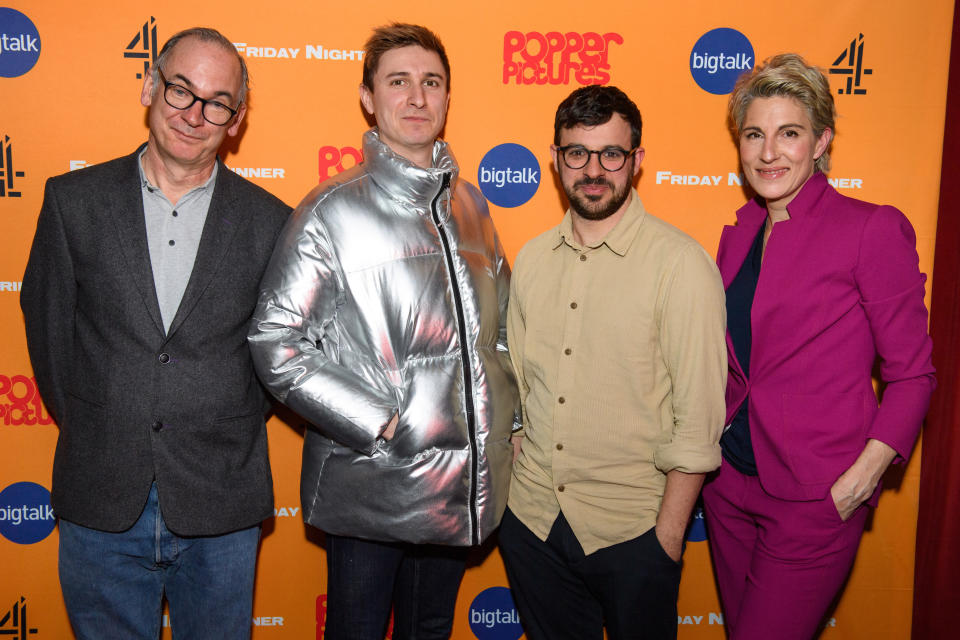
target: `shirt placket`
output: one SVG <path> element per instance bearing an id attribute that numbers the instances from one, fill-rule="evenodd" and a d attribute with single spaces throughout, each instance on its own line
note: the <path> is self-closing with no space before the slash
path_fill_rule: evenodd
<path id="1" fill-rule="evenodd" d="M 581 331 L 584 323 L 584 315 L 588 310 L 586 295 L 589 287 L 591 266 L 596 256 L 590 249 L 577 250 L 570 248 L 567 259 L 566 277 L 568 284 L 561 306 L 564 316 L 562 339 L 559 345 L 556 401 L 552 448 L 554 487 L 559 502 L 566 490 L 565 481 L 566 471 L 572 468 L 571 456 L 576 456 L 576 439 L 582 428 L 579 419 L 582 415 L 576 383 L 577 364 L 580 357 L 590 357 L 579 352 Z"/>

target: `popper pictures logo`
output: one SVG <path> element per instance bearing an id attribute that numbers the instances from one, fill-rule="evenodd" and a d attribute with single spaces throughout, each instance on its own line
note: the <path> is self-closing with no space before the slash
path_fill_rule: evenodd
<path id="1" fill-rule="evenodd" d="M 12 78 L 24 75 L 32 69 L 39 59 L 41 48 L 40 35 L 35 25 L 25 14 L 10 8 L 0 7 L 0 77 Z"/>

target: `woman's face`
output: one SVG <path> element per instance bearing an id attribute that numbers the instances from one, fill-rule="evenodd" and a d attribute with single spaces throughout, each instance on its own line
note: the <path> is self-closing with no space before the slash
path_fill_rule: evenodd
<path id="1" fill-rule="evenodd" d="M 832 137 L 832 131 L 827 128 L 818 139 L 814 134 L 806 109 L 795 98 L 779 97 L 755 98 L 748 106 L 741 130 L 739 144 L 742 165 L 745 177 L 756 193 L 766 201 L 767 208 L 783 209 L 789 203 L 814 172 L 815 162 L 825 151 Z"/>

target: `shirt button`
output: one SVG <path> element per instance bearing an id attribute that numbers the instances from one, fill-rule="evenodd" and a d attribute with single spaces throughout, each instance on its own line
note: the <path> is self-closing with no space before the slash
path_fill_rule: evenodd
<path id="1" fill-rule="evenodd" d="M 167 364 L 170 360 L 170 356 L 166 353 L 161 353 L 158 358 L 159 362 L 162 364 Z"/>
<path id="2" fill-rule="evenodd" d="M 576 309 L 578 306 L 576 302 L 571 302 L 570 304 L 570 308 L 572 309 Z"/>
<path id="3" fill-rule="evenodd" d="M 573 349 L 567 348 L 565 349 L 564 350 L 564 354 L 567 355 L 571 355 Z"/>
<path id="4" fill-rule="evenodd" d="M 155 421 L 152 425 L 152 430 L 155 432 L 160 432 L 163 428 L 163 423 L 159 421 Z"/>
<path id="5" fill-rule="evenodd" d="M 174 210 L 172 213 L 173 218 L 174 217 L 178 217 L 178 212 Z"/>
<path id="6" fill-rule="evenodd" d="M 565 486 L 564 485 L 560 485 L 557 487 L 557 491 L 560 492 L 564 492 L 565 488 Z"/>
<path id="7" fill-rule="evenodd" d="M 565 402 L 565 398 L 561 396 L 558 399 L 559 404 L 564 404 Z"/>
<path id="8" fill-rule="evenodd" d="M 174 246 L 175 244 L 175 240 L 169 240 L 168 244 L 171 246 Z"/>
<path id="9" fill-rule="evenodd" d="M 582 261 L 586 261 L 587 259 L 588 258 L 584 255 L 582 253 L 579 257 L 579 260 Z"/>
<path id="10" fill-rule="evenodd" d="M 556 448 L 559 452 L 559 450 L 563 450 L 563 445 L 562 443 L 558 443 L 556 444 Z"/>

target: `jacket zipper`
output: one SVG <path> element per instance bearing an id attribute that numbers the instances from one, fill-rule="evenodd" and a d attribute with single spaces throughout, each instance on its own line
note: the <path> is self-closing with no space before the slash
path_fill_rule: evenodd
<path id="1" fill-rule="evenodd" d="M 471 477 L 469 502 L 470 524 L 470 537 L 473 545 L 480 544 L 478 522 L 477 501 L 478 462 L 472 381 L 472 364 L 469 355 L 465 320 L 461 295 L 449 240 L 440 217 L 438 205 L 441 197 L 450 188 L 450 174 L 444 172 L 440 189 L 431 204 L 431 213 L 443 247 L 452 289 L 457 318 L 463 375 L 466 419 L 471 453 Z"/>

